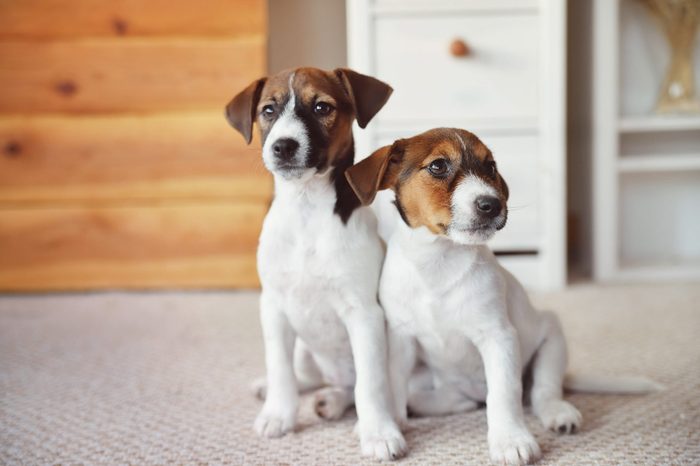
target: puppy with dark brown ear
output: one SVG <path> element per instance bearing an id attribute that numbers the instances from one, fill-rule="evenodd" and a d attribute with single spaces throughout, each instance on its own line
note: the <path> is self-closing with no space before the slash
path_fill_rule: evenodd
<path id="1" fill-rule="evenodd" d="M 329 420 L 339 418 L 352 403 L 356 405 L 362 453 L 382 459 L 398 458 L 405 453 L 405 442 L 393 418 L 387 376 L 384 314 L 377 301 L 378 282 L 384 253 L 373 212 L 360 204 L 343 174 L 354 163 L 352 124 L 355 118 L 363 128 L 387 101 L 393 89 L 382 82 L 347 69 L 328 71 L 310 68 L 299 68 L 255 81 L 228 104 L 226 113 L 230 123 L 250 142 L 255 121 L 259 126 L 263 144 L 262 156 L 265 166 L 274 174 L 275 196 L 263 226 L 258 251 L 258 271 L 262 285 L 261 320 L 264 338 L 267 379 L 265 403 L 255 422 L 255 430 L 264 437 L 278 437 L 295 428 L 299 391 L 316 389 L 316 412 Z"/>
<path id="2" fill-rule="evenodd" d="M 364 205 L 371 203 L 378 190 L 392 189 L 400 218 L 390 239 L 380 282 L 380 300 L 387 317 L 390 377 L 398 422 L 406 422 L 407 406 L 416 415 L 440 415 L 473 410 L 483 402 L 487 404 L 488 435 L 491 458 L 497 464 L 524 464 L 540 457 L 540 448 L 524 423 L 522 404 L 522 377 L 525 366 L 530 368 L 533 382 L 530 394 L 533 410 L 545 427 L 561 433 L 573 433 L 581 424 L 581 415 L 575 407 L 562 399 L 562 387 L 595 392 L 638 393 L 659 389 L 651 380 L 637 377 L 564 377 L 567 361 L 567 346 L 556 314 L 534 310 L 520 282 L 500 265 L 485 243 L 506 224 L 509 192 L 490 150 L 473 134 L 461 129 L 438 128 L 381 148 L 345 173 Z M 426 372 L 411 373 L 419 362 L 428 367 Z"/>

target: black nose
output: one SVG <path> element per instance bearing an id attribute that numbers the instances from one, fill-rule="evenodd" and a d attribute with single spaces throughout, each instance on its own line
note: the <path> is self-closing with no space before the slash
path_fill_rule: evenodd
<path id="1" fill-rule="evenodd" d="M 296 140 L 288 138 L 278 139 L 273 145 L 272 148 L 274 155 L 279 158 L 285 160 L 291 159 L 295 154 L 299 146 L 299 144 Z"/>
<path id="2" fill-rule="evenodd" d="M 476 209 L 480 216 L 487 218 L 493 218 L 499 215 L 502 209 L 502 205 L 498 198 L 491 196 L 479 196 L 475 201 Z"/>

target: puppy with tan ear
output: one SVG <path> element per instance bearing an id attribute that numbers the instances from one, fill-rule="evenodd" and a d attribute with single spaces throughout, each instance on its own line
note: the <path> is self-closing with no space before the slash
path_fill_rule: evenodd
<path id="1" fill-rule="evenodd" d="M 364 205 L 371 204 L 378 190 L 393 189 L 400 219 L 389 241 L 380 283 L 380 301 L 385 310 L 388 327 L 390 378 L 398 421 L 405 424 L 408 408 L 417 415 L 441 415 L 472 410 L 486 401 L 490 456 L 496 464 L 525 464 L 540 457 L 539 446 L 525 424 L 521 405 L 523 368 L 530 367 L 533 383 L 530 396 L 533 409 L 545 427 L 561 433 L 572 433 L 580 426 L 581 416 L 578 410 L 562 398 L 562 386 L 592 391 L 641 392 L 656 389 L 652 382 L 639 378 L 608 380 L 601 383 L 571 378 L 567 386 L 564 377 L 567 361 L 567 347 L 558 318 L 553 313 L 535 311 L 521 284 L 499 264 L 485 243 L 506 224 L 509 192 L 490 151 L 476 136 L 464 130 L 440 128 L 383 147 L 346 171 L 346 177 Z M 426 366 L 428 373 L 414 374 L 409 393 L 409 379 L 418 362 Z"/>
<path id="2" fill-rule="evenodd" d="M 235 97 L 225 109 L 229 121 L 250 143 L 255 122 L 259 126 L 263 144 L 262 156 L 264 164 L 274 176 L 275 196 L 262 228 L 258 251 L 258 271 L 262 285 L 261 316 L 267 373 L 264 405 L 255 422 L 255 430 L 262 436 L 277 437 L 295 429 L 299 391 L 315 390 L 316 412 L 325 419 L 338 419 L 354 401 L 358 416 L 358 430 L 363 454 L 392 460 L 405 454 L 406 444 L 393 418 L 387 376 L 384 314 L 377 301 L 378 283 L 384 251 L 376 229 L 376 219 L 370 209 L 361 205 L 344 176 L 345 170 L 353 164 L 354 154 L 352 123 L 355 119 L 363 129 L 386 102 L 393 90 L 385 83 L 347 69 L 328 71 L 311 68 L 300 68 L 257 80 Z"/>

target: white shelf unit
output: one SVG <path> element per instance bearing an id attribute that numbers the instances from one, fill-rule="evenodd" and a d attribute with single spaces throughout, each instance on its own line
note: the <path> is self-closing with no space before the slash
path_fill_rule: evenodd
<path id="1" fill-rule="evenodd" d="M 619 123 L 619 131 L 623 133 L 648 132 L 656 132 L 694 130 L 700 129 L 700 115 L 633 115 L 620 118 Z"/>
<path id="2" fill-rule="evenodd" d="M 593 59 L 593 162 L 594 278 L 603 281 L 700 280 L 700 115 L 654 115 L 654 106 L 668 61 L 668 47 L 659 27 L 640 3 L 634 0 L 594 0 Z M 695 56 L 696 78 L 700 77 L 700 53 Z"/>
<path id="3" fill-rule="evenodd" d="M 565 121 L 566 92 L 565 87 L 566 0 L 347 0 L 349 67 L 385 80 L 396 90 L 387 104 L 366 129 L 355 133 L 357 160 L 361 159 L 383 144 L 436 127 L 460 127 L 475 133 L 491 148 L 511 191 L 509 224 L 495 237 L 491 245 L 504 265 L 529 287 L 535 289 L 557 289 L 566 285 L 565 218 L 566 195 L 564 182 L 566 170 Z M 450 43 L 456 39 L 466 41 L 471 52 L 467 57 L 450 56 Z M 377 201 L 388 205 L 389 197 L 383 194 Z"/>

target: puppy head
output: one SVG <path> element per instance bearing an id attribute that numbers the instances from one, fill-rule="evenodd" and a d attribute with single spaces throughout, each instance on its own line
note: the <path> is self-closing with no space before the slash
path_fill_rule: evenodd
<path id="1" fill-rule="evenodd" d="M 226 107 L 226 115 L 230 124 L 242 134 L 249 144 L 252 138 L 253 123 L 257 122 L 261 132 L 263 144 L 263 161 L 269 170 L 288 179 L 299 178 L 308 172 L 322 171 L 331 166 L 337 166 L 340 157 L 352 152 L 352 122 L 355 118 L 362 129 L 387 101 L 392 91 L 388 85 L 371 77 L 360 74 L 348 69 L 325 71 L 314 68 L 299 68 L 256 80 L 232 99 Z M 348 166 L 353 160 L 344 160 Z"/>
<path id="2" fill-rule="evenodd" d="M 374 152 L 371 156 L 355 165 L 346 171 L 346 177 L 363 204 L 370 204 L 378 190 L 391 189 L 396 192 L 396 205 L 404 221 L 413 228 L 424 226 L 435 234 L 446 236 L 460 244 L 481 244 L 488 240 L 505 225 L 507 218 L 508 187 L 499 173 L 490 150 L 472 133 L 459 129 L 437 128 L 407 139 L 401 139 Z"/>

